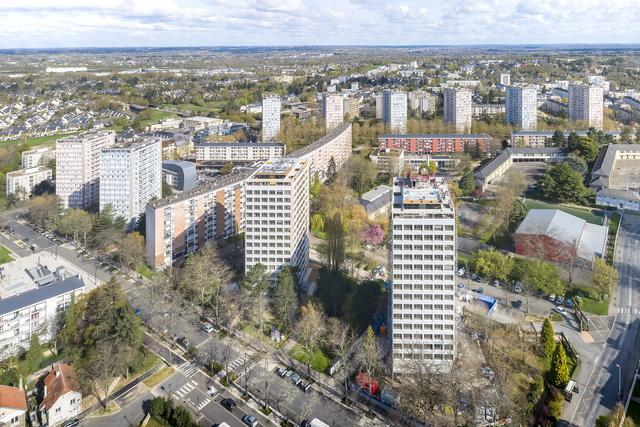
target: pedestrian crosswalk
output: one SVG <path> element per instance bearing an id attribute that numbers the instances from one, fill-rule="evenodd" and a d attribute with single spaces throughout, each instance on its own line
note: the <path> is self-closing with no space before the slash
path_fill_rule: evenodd
<path id="1" fill-rule="evenodd" d="M 173 393 L 180 399 L 182 399 L 194 389 L 195 389 L 195 385 L 191 382 L 187 382 L 181 387 Z"/>
<path id="2" fill-rule="evenodd" d="M 621 307 L 618 309 L 618 313 L 621 314 L 631 314 L 640 315 L 640 308 L 628 307 Z"/>
<path id="3" fill-rule="evenodd" d="M 196 388 L 197 384 L 192 379 L 183 385 L 178 389 L 172 393 L 175 399 L 184 401 L 189 403 L 199 411 L 212 402 L 212 399 L 208 397 L 202 397 L 202 393 L 197 393 L 189 397 L 187 396 Z"/>
<path id="4" fill-rule="evenodd" d="M 194 405 L 197 410 L 200 411 L 212 401 L 210 398 L 205 398 L 198 403 Z"/>
<path id="5" fill-rule="evenodd" d="M 178 367 L 178 371 L 188 378 L 190 378 L 194 376 L 198 371 L 198 369 L 197 364 L 190 362 L 184 362 L 183 364 Z"/>

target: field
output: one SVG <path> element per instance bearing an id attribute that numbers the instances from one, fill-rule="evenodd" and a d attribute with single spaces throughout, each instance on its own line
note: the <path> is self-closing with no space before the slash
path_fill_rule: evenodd
<path id="1" fill-rule="evenodd" d="M 319 372 L 325 372 L 331 364 L 331 360 L 323 353 L 321 349 L 316 348 L 311 356 L 311 367 L 315 370 Z M 298 344 L 291 350 L 290 354 L 293 358 L 306 365 L 308 360 L 306 352 L 303 347 Z"/>
<path id="2" fill-rule="evenodd" d="M 174 118 L 178 115 L 175 113 L 154 109 L 149 109 L 150 119 L 146 120 L 142 120 L 140 123 L 144 126 L 149 124 L 156 123 L 168 118 Z"/>
<path id="3" fill-rule="evenodd" d="M 210 102 L 206 102 L 203 106 L 196 105 L 190 103 L 173 105 L 174 104 L 166 104 L 161 107 L 165 108 L 170 109 L 175 109 L 192 112 L 201 112 L 205 113 L 212 112 L 219 112 L 221 109 L 224 102 L 220 101 L 214 101 Z"/>
<path id="4" fill-rule="evenodd" d="M 592 224 L 601 225 L 603 224 L 604 213 L 602 210 L 594 209 L 582 208 L 575 206 L 571 206 L 560 204 L 554 204 L 532 199 L 527 199 L 525 202 L 527 209 L 557 209 L 569 214 L 579 217 Z"/>
<path id="5" fill-rule="evenodd" d="M 13 261 L 13 259 L 11 255 L 10 256 L 10 251 L 5 247 L 0 245 L 0 264 L 4 264 Z"/>
<path id="6" fill-rule="evenodd" d="M 71 132 L 67 133 L 61 133 L 47 136 L 35 137 L 31 137 L 21 138 L 16 140 L 0 141 L 0 146 L 9 145 L 18 145 L 25 144 L 30 147 L 35 147 L 43 145 L 51 145 L 56 140 L 62 137 L 74 134 L 76 132 Z"/>

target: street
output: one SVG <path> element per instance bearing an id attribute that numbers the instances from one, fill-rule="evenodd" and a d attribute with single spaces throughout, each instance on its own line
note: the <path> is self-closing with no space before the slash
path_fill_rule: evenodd
<path id="1" fill-rule="evenodd" d="M 614 317 L 613 326 L 606 340 L 602 345 L 597 361 L 591 372 L 587 385 L 573 414 L 564 414 L 573 425 L 591 426 L 599 416 L 608 414 L 618 401 L 625 401 L 627 397 L 640 355 L 638 351 L 638 334 L 640 330 L 640 290 L 638 286 L 640 270 L 640 217 L 626 213 L 623 217 L 618 235 L 614 264 L 619 272 L 619 287 L 615 300 L 616 313 L 611 313 Z"/>

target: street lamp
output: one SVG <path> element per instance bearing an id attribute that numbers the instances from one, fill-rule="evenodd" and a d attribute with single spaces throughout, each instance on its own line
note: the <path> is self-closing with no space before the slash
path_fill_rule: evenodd
<path id="1" fill-rule="evenodd" d="M 618 401 L 620 401 L 622 400 L 621 391 L 621 368 L 619 364 L 615 364 L 618 369 Z"/>

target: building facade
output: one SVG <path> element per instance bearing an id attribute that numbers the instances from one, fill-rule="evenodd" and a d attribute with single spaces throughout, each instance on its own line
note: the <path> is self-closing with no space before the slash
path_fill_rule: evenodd
<path id="1" fill-rule="evenodd" d="M 500 76 L 500 84 L 504 86 L 509 86 L 511 83 L 511 77 L 509 73 L 501 73 Z"/>
<path id="2" fill-rule="evenodd" d="M 149 203 L 146 208 L 146 263 L 154 269 L 159 269 L 170 266 L 174 262 L 200 249 L 208 242 L 229 237 L 244 231 L 244 217 L 245 201 L 244 182 L 256 169 L 247 169 L 236 173 L 218 177 L 205 185 L 198 186 L 190 190 Z"/>
<path id="3" fill-rule="evenodd" d="M 386 128 L 393 132 L 404 133 L 407 131 L 407 96 L 406 92 L 399 91 L 385 90 L 382 95 L 383 108 L 382 109 L 382 119 Z"/>
<path id="4" fill-rule="evenodd" d="M 456 313 L 455 284 L 456 248 L 455 209 L 444 178 L 413 174 L 408 177 L 399 177 L 394 180 L 391 215 L 392 237 L 392 286 L 390 298 L 390 312 L 391 368 L 396 375 L 411 371 L 413 360 L 421 359 L 432 365 L 434 369 L 448 370 L 454 360 L 456 344 Z"/>
<path id="5" fill-rule="evenodd" d="M 474 153 L 479 152 L 486 153 L 490 148 L 492 137 L 486 134 L 407 134 L 401 135 L 382 135 L 378 137 L 378 145 L 381 150 L 403 150 L 407 153 L 434 153 L 465 152 Z"/>
<path id="6" fill-rule="evenodd" d="M 239 142 L 235 143 L 231 142 L 207 142 L 195 144 L 196 158 L 196 162 L 225 161 L 252 161 L 264 160 L 283 157 L 285 154 L 286 148 L 285 144 L 277 143 L 251 143 Z"/>
<path id="7" fill-rule="evenodd" d="M 587 122 L 588 127 L 593 127 L 600 130 L 603 128 L 603 88 L 600 86 L 593 86 L 581 84 L 569 84 L 568 95 L 569 119 L 574 122 L 579 121 Z"/>
<path id="8" fill-rule="evenodd" d="M 336 94 L 323 93 L 322 98 L 322 113 L 325 123 L 325 128 L 328 133 L 344 121 L 344 101 L 342 95 Z"/>
<path id="9" fill-rule="evenodd" d="M 470 131 L 472 122 L 472 94 L 471 90 L 464 88 L 444 88 L 444 123 L 456 128 L 456 132 L 466 133 Z"/>
<path id="10" fill-rule="evenodd" d="M 132 142 L 122 146 L 107 148 L 102 150 L 100 177 L 100 210 L 104 209 L 107 205 L 111 205 L 117 215 L 126 219 L 129 225 L 133 226 L 141 213 L 145 212 L 145 206 L 152 198 L 160 198 L 162 194 L 162 148 L 160 139 L 147 139 L 139 141 Z"/>
<path id="11" fill-rule="evenodd" d="M 360 108 L 362 101 L 362 97 L 347 96 L 343 100 L 343 111 L 346 116 L 348 114 L 350 119 L 360 116 Z"/>
<path id="12" fill-rule="evenodd" d="M 84 292 L 85 284 L 79 276 L 75 276 L 43 286 L 0 300 L 0 361 L 17 354 L 29 348 L 32 333 L 37 334 L 42 342 L 49 341 L 55 332 L 56 319 L 59 313 L 67 308 L 71 303 L 72 299 L 77 297 Z"/>
<path id="13" fill-rule="evenodd" d="M 61 200 L 62 208 L 74 208 L 87 209 L 93 205 L 97 206 L 99 202 L 99 184 L 101 156 L 101 150 L 115 145 L 115 131 L 91 131 L 79 135 L 62 138 L 56 141 L 56 194 Z"/>
<path id="14" fill-rule="evenodd" d="M 352 127 L 351 123 L 342 123 L 337 127 L 320 139 L 302 148 L 291 153 L 288 157 L 306 161 L 311 176 L 317 175 L 320 180 L 324 182 L 329 178 L 328 173 L 332 160 L 337 172 L 346 162 L 352 153 Z"/>
<path id="15" fill-rule="evenodd" d="M 271 142 L 275 140 L 280 131 L 281 97 L 274 94 L 264 94 L 262 97 L 262 142 Z"/>
<path id="16" fill-rule="evenodd" d="M 436 106 L 436 97 L 429 93 L 425 91 L 421 90 L 413 91 L 408 93 L 408 104 L 410 109 L 421 113 L 425 113 L 430 114 L 435 112 Z"/>
<path id="17" fill-rule="evenodd" d="M 39 147 L 39 148 L 22 152 L 21 158 L 22 160 L 22 169 L 30 168 L 38 166 L 46 166 L 48 162 L 55 159 L 55 148 L 51 147 Z"/>
<path id="18" fill-rule="evenodd" d="M 0 426 L 5 427 L 21 427 L 26 426 L 25 415 L 28 410 L 26 392 L 22 387 L 13 387 L 4 385 L 0 385 Z"/>
<path id="19" fill-rule="evenodd" d="M 39 406 L 41 418 L 48 426 L 54 426 L 70 419 L 75 418 L 81 413 L 82 403 L 82 394 L 76 371 L 72 366 L 60 362 L 53 365 L 43 380 L 43 388 L 42 392 L 43 400 Z"/>
<path id="20" fill-rule="evenodd" d="M 166 160 L 162 162 L 162 179 L 175 191 L 181 192 L 190 190 L 197 185 L 197 174 L 196 165 L 191 162 L 180 160 Z"/>
<path id="21" fill-rule="evenodd" d="M 16 194 L 20 200 L 25 200 L 31 197 L 31 194 L 34 188 L 43 181 L 52 179 L 52 169 L 42 166 L 36 166 L 9 172 L 6 175 L 6 194 Z"/>
<path id="22" fill-rule="evenodd" d="M 552 146 L 552 140 L 554 133 L 553 131 L 519 131 L 511 133 L 510 141 L 512 147 L 521 147 L 542 148 Z M 614 141 L 619 141 L 621 132 L 619 131 L 606 131 L 605 135 L 610 136 Z M 578 136 L 583 137 L 588 135 L 588 131 L 564 131 L 564 137 L 567 138 L 571 132 L 575 132 Z"/>
<path id="23" fill-rule="evenodd" d="M 309 259 L 309 165 L 305 160 L 287 158 L 265 162 L 246 182 L 245 272 L 260 263 L 266 267 L 273 280 L 286 265 L 294 266 L 300 275 L 304 275 Z"/>
<path id="24" fill-rule="evenodd" d="M 522 130 L 527 130 L 531 131 L 536 130 L 537 124 L 537 90 L 535 87 L 509 86 L 506 89 L 506 103 L 505 107 L 506 113 L 506 123 L 519 127 Z"/>

